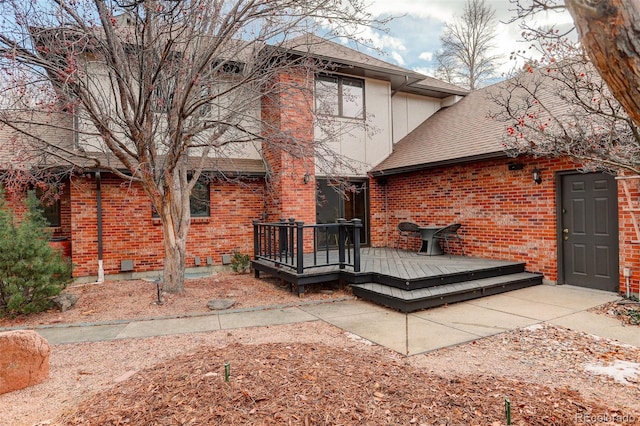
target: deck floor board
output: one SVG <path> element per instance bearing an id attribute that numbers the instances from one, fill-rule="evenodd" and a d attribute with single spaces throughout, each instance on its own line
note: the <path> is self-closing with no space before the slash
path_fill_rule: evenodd
<path id="1" fill-rule="evenodd" d="M 518 262 L 470 257 L 441 255 L 437 256 L 431 256 L 421 255 L 415 252 L 390 248 L 375 248 L 363 247 L 361 251 L 361 273 L 378 274 L 409 280 L 434 277 L 512 265 Z M 338 263 L 338 254 L 336 250 L 318 252 L 315 261 L 315 267 L 305 269 L 302 276 L 309 275 L 330 274 L 341 270 L 337 265 L 327 265 L 327 263 Z M 303 261 L 305 266 L 314 266 L 314 254 L 306 254 Z M 255 262 L 265 266 L 274 266 L 274 263 L 267 260 L 261 259 Z M 295 269 L 282 265 L 279 270 L 295 274 Z M 344 271 L 353 271 L 353 267 L 345 266 Z"/>

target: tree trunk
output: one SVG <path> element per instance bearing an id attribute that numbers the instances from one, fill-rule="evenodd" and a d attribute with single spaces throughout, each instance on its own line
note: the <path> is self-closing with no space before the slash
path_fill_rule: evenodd
<path id="1" fill-rule="evenodd" d="M 640 1 L 634 0 L 566 0 L 566 5 L 572 16 L 581 38 L 581 42 L 593 63 L 603 79 L 607 84 L 615 97 L 636 125 L 640 125 Z"/>
<path id="2" fill-rule="evenodd" d="M 185 236 L 181 236 L 170 226 L 165 226 L 163 221 L 164 243 L 165 253 L 163 275 L 163 290 L 170 293 L 182 293 L 184 290 L 184 286 L 186 262 L 186 232 L 180 232 Z"/>
<path id="3" fill-rule="evenodd" d="M 172 293 L 182 293 L 184 290 L 184 286 L 186 262 L 186 250 L 187 238 L 190 225 L 190 214 L 189 197 L 183 197 L 181 188 L 178 186 L 168 190 L 163 196 L 160 215 L 163 228 L 165 253 L 163 275 L 163 290 Z"/>

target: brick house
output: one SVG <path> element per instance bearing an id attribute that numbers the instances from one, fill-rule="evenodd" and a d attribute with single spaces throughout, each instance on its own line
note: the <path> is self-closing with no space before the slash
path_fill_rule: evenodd
<path id="1" fill-rule="evenodd" d="M 349 130 L 331 142 L 331 149 L 348 158 L 353 167 L 338 172 L 356 189 L 348 200 L 338 196 L 327 176 L 315 172 L 314 161 L 331 161 L 330 157 L 301 159 L 267 148 L 242 152 L 235 158 L 212 158 L 217 173 L 234 179 L 213 176 L 210 183 L 198 188 L 198 198 L 207 200 L 199 211 L 193 211 L 186 258 L 189 271 L 202 272 L 228 263 L 229 256 L 235 251 L 251 253 L 253 245 L 252 220 L 261 218 L 272 220 L 294 217 L 307 223 L 331 222 L 340 217 L 364 219 L 367 231 L 363 236 L 363 243 L 370 244 L 368 170 L 392 153 L 393 144 L 440 108 L 454 103 L 468 92 L 463 89 L 377 59 L 330 41 L 319 43 L 313 39 L 313 56 L 332 63 L 332 72 L 310 77 L 291 73 L 276 77 L 283 82 L 314 88 L 332 103 L 322 115 L 338 123 L 349 123 Z M 153 275 L 157 275 L 163 264 L 162 230 L 159 219 L 153 216 L 151 204 L 140 186 L 89 165 L 67 176 L 59 201 L 46 210 L 57 243 L 69 253 L 74 264 L 74 276 L 79 282 Z M 276 99 L 264 96 L 257 111 L 267 125 L 262 128 L 294 132 L 299 140 L 314 140 L 320 132 L 307 105 L 315 102 L 298 91 Z M 57 136 L 73 141 L 85 150 L 92 150 L 94 142 L 68 133 L 58 132 Z M 9 165 L 15 161 L 9 154 L 2 162 Z"/>
<path id="2" fill-rule="evenodd" d="M 431 225 L 462 224 L 465 255 L 526 262 L 527 270 L 542 273 L 548 282 L 623 292 L 638 293 L 638 279 L 632 276 L 628 283 L 622 271 L 627 267 L 631 273 L 638 268 L 638 256 L 633 249 L 638 239 L 632 211 L 628 208 L 627 199 L 638 200 L 638 193 L 633 183 L 624 182 L 619 185 L 614 176 L 602 173 L 579 173 L 577 165 L 565 158 L 508 157 L 501 142 L 506 129 L 505 124 L 488 118 L 490 111 L 496 107 L 486 94 L 497 87 L 489 87 L 471 93 L 458 103 L 431 116 L 398 143 L 393 153 L 371 170 L 372 228 L 378 231 L 371 237 L 374 244 L 383 246 L 390 243 L 396 223 L 406 220 Z M 533 178 L 534 169 L 543 180 L 536 182 Z M 628 186 L 629 198 L 622 186 Z"/>
<path id="3" fill-rule="evenodd" d="M 340 218 L 360 218 L 364 224 L 361 243 L 375 247 L 394 246 L 397 242 L 397 223 L 407 220 L 427 225 L 444 225 L 459 221 L 466 255 L 527 262 L 527 270 L 542 273 L 548 282 L 567 283 L 613 291 L 627 288 L 621 267 L 631 269 L 630 291 L 638 294 L 638 280 L 632 277 L 640 258 L 634 253 L 632 242 L 639 239 L 635 234 L 631 213 L 617 206 L 623 204 L 623 193 L 612 176 L 596 173 L 584 175 L 576 172 L 576 166 L 565 159 L 508 158 L 500 141 L 505 125 L 486 119 L 488 105 L 482 91 L 470 92 L 328 41 L 313 44 L 313 55 L 334 64 L 332 72 L 314 76 L 282 75 L 281 79 L 300 79 L 299 84 L 315 88 L 316 96 L 334 104 L 329 109 L 316 111 L 335 120 L 358 124 L 355 129 L 336 138 L 331 145 L 334 151 L 350 159 L 356 167 L 342 175 L 356 189 L 346 198 L 333 191 L 328 177 L 316 173 L 312 163 L 319 158 L 293 159 L 288 154 L 267 149 L 217 163 L 216 169 L 239 178 L 233 181 L 214 178 L 198 195 L 208 200 L 202 210 L 193 215 L 187 250 L 187 266 L 191 272 L 201 272 L 226 264 L 232 252 L 251 253 L 253 241 L 252 220 L 294 218 L 308 223 L 328 223 Z M 49 211 L 55 234 L 71 255 L 77 281 L 135 277 L 156 273 L 163 267 L 162 230 L 141 188 L 110 174 L 89 168 L 68 178 L 59 203 Z M 279 129 L 289 129 L 306 141 L 319 137 L 313 116 L 300 106 L 316 101 L 298 94 L 277 102 L 265 96 L 259 106 L 262 120 Z M 590 233 L 589 241 L 564 243 L 564 228 L 571 234 Z M 536 183 L 532 178 L 533 168 L 541 172 L 542 182 Z M 608 216 L 593 227 L 585 225 L 603 214 Z M 607 239 L 596 239 L 606 233 Z"/>

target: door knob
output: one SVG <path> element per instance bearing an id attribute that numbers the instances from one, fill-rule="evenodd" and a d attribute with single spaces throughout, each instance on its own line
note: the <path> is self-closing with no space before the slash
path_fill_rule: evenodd
<path id="1" fill-rule="evenodd" d="M 564 228 L 562 232 L 565 234 L 568 234 L 569 232 L 568 228 Z"/>

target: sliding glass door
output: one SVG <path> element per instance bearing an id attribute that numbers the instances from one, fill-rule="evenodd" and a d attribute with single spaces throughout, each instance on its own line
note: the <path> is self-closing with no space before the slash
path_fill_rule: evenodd
<path id="1" fill-rule="evenodd" d="M 347 220 L 360 219 L 363 225 L 362 231 L 360 234 L 360 243 L 366 246 L 369 242 L 369 209 L 367 180 L 351 180 L 345 183 L 335 183 L 325 179 L 318 179 L 316 217 L 316 222 L 320 224 L 325 223 L 333 223 L 339 218 L 343 218 Z"/>

